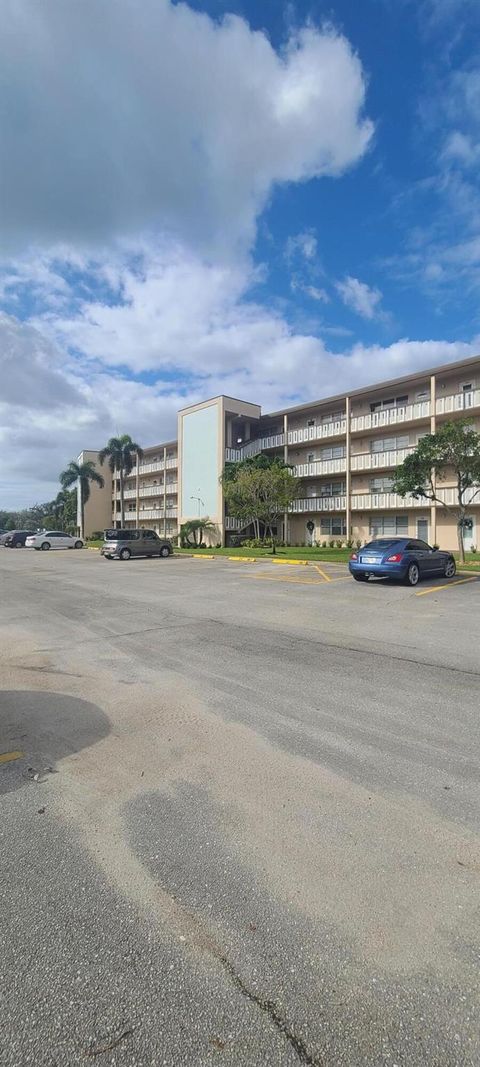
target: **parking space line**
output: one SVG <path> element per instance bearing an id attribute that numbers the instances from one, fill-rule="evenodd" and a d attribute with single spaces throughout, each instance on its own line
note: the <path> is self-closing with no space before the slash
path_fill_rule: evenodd
<path id="1" fill-rule="evenodd" d="M 16 760 L 23 758 L 24 754 L 23 752 L 19 750 L 9 752 L 1 753 L 0 756 L 0 763 L 4 763 Z"/>
<path id="2" fill-rule="evenodd" d="M 304 584 L 320 586 L 325 584 L 323 581 L 311 578 L 296 578 L 292 576 L 279 576 L 255 574 L 249 574 L 244 576 L 256 580 L 263 580 L 284 583 Z"/>
<path id="3" fill-rule="evenodd" d="M 448 584 L 428 588 L 420 591 L 415 594 L 417 597 L 426 595 L 447 589 L 456 586 L 470 582 L 478 580 L 477 576 L 469 576 L 469 577 L 453 581 L 449 581 Z"/>
<path id="4" fill-rule="evenodd" d="M 326 582 L 331 582 L 332 580 L 330 576 L 317 565 L 315 563 L 315 569 L 322 577 Z"/>

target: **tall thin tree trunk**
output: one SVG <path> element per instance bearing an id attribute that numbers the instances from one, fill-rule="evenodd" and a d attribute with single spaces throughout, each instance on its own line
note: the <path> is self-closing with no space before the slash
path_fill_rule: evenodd
<path id="1" fill-rule="evenodd" d="M 84 541 L 84 497 L 83 488 L 81 480 L 78 485 L 78 490 L 80 502 L 80 538 Z"/>
<path id="2" fill-rule="evenodd" d="M 465 563 L 464 533 L 463 521 L 466 515 L 462 514 L 458 522 L 457 527 L 457 532 L 460 562 Z"/>
<path id="3" fill-rule="evenodd" d="M 124 526 L 124 486 L 123 467 L 120 467 L 119 471 L 120 491 L 120 518 L 121 528 L 125 527 Z"/>

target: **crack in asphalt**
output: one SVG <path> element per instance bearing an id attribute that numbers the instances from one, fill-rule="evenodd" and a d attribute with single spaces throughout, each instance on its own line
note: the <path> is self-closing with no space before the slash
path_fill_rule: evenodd
<path id="1" fill-rule="evenodd" d="M 332 641 L 317 639 L 303 635 L 296 637 L 287 631 L 279 630 L 274 633 L 290 641 L 297 641 L 303 645 L 307 642 L 316 647 L 349 652 L 356 655 L 399 662 L 469 676 L 480 677 L 480 671 L 448 664 L 395 654 L 391 651 L 380 651 L 374 648 L 364 649 L 355 646 Z M 205 633 L 205 622 L 217 627 L 223 634 L 225 625 L 222 620 L 206 617 L 200 620 L 196 617 L 185 616 L 182 622 L 164 624 L 113 634 L 101 634 L 64 645 L 58 644 L 37 649 L 32 655 L 58 651 L 66 651 L 79 646 L 93 643 L 98 644 L 100 639 L 110 643 L 128 637 L 133 637 L 155 632 L 182 630 L 195 624 Z M 258 648 L 252 641 L 251 651 L 265 656 L 265 648 Z M 216 639 L 224 647 L 233 649 L 235 645 Z M 270 634 L 270 630 L 258 627 L 259 633 Z M 272 651 L 275 646 L 272 642 Z"/>
<path id="2" fill-rule="evenodd" d="M 279 1032 L 283 1035 L 297 1055 L 299 1062 L 310 1067 L 324 1067 L 324 1063 L 309 1051 L 305 1043 L 290 1027 L 286 1021 L 281 1015 L 273 1001 L 263 999 L 260 995 L 253 992 L 236 972 L 233 966 L 225 956 L 218 955 L 217 959 L 221 964 L 235 986 L 241 994 L 261 1010 L 270 1020 Z"/>

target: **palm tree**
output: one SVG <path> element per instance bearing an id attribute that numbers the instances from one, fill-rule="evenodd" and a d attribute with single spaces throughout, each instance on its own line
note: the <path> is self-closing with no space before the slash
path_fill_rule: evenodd
<path id="1" fill-rule="evenodd" d="M 66 490 L 61 490 L 57 495 L 54 501 L 52 501 L 51 508 L 55 524 L 57 526 L 64 523 L 64 517 L 65 507 L 70 496 Z"/>
<path id="2" fill-rule="evenodd" d="M 81 463 L 72 460 L 68 466 L 60 475 L 60 482 L 64 490 L 65 490 L 76 484 L 78 488 L 80 507 L 80 536 L 84 538 L 84 507 L 90 496 L 90 485 L 93 481 L 103 489 L 104 483 L 104 479 L 97 471 L 92 460 Z"/>
<path id="3" fill-rule="evenodd" d="M 120 525 L 124 525 L 124 479 L 132 472 L 135 457 L 143 459 L 143 450 L 128 434 L 120 437 L 112 437 L 107 444 L 99 453 L 99 461 L 102 466 L 107 456 L 109 461 L 109 468 L 113 476 L 118 475 L 120 486 Z"/>

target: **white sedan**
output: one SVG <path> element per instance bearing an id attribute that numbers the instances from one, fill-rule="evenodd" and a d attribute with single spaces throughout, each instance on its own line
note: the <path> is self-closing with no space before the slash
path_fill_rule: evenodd
<path id="1" fill-rule="evenodd" d="M 27 537 L 25 543 L 26 547 L 45 551 L 51 548 L 59 548 L 79 549 L 83 548 L 83 541 L 80 539 L 64 532 L 54 531 L 49 531 L 33 534 Z"/>

